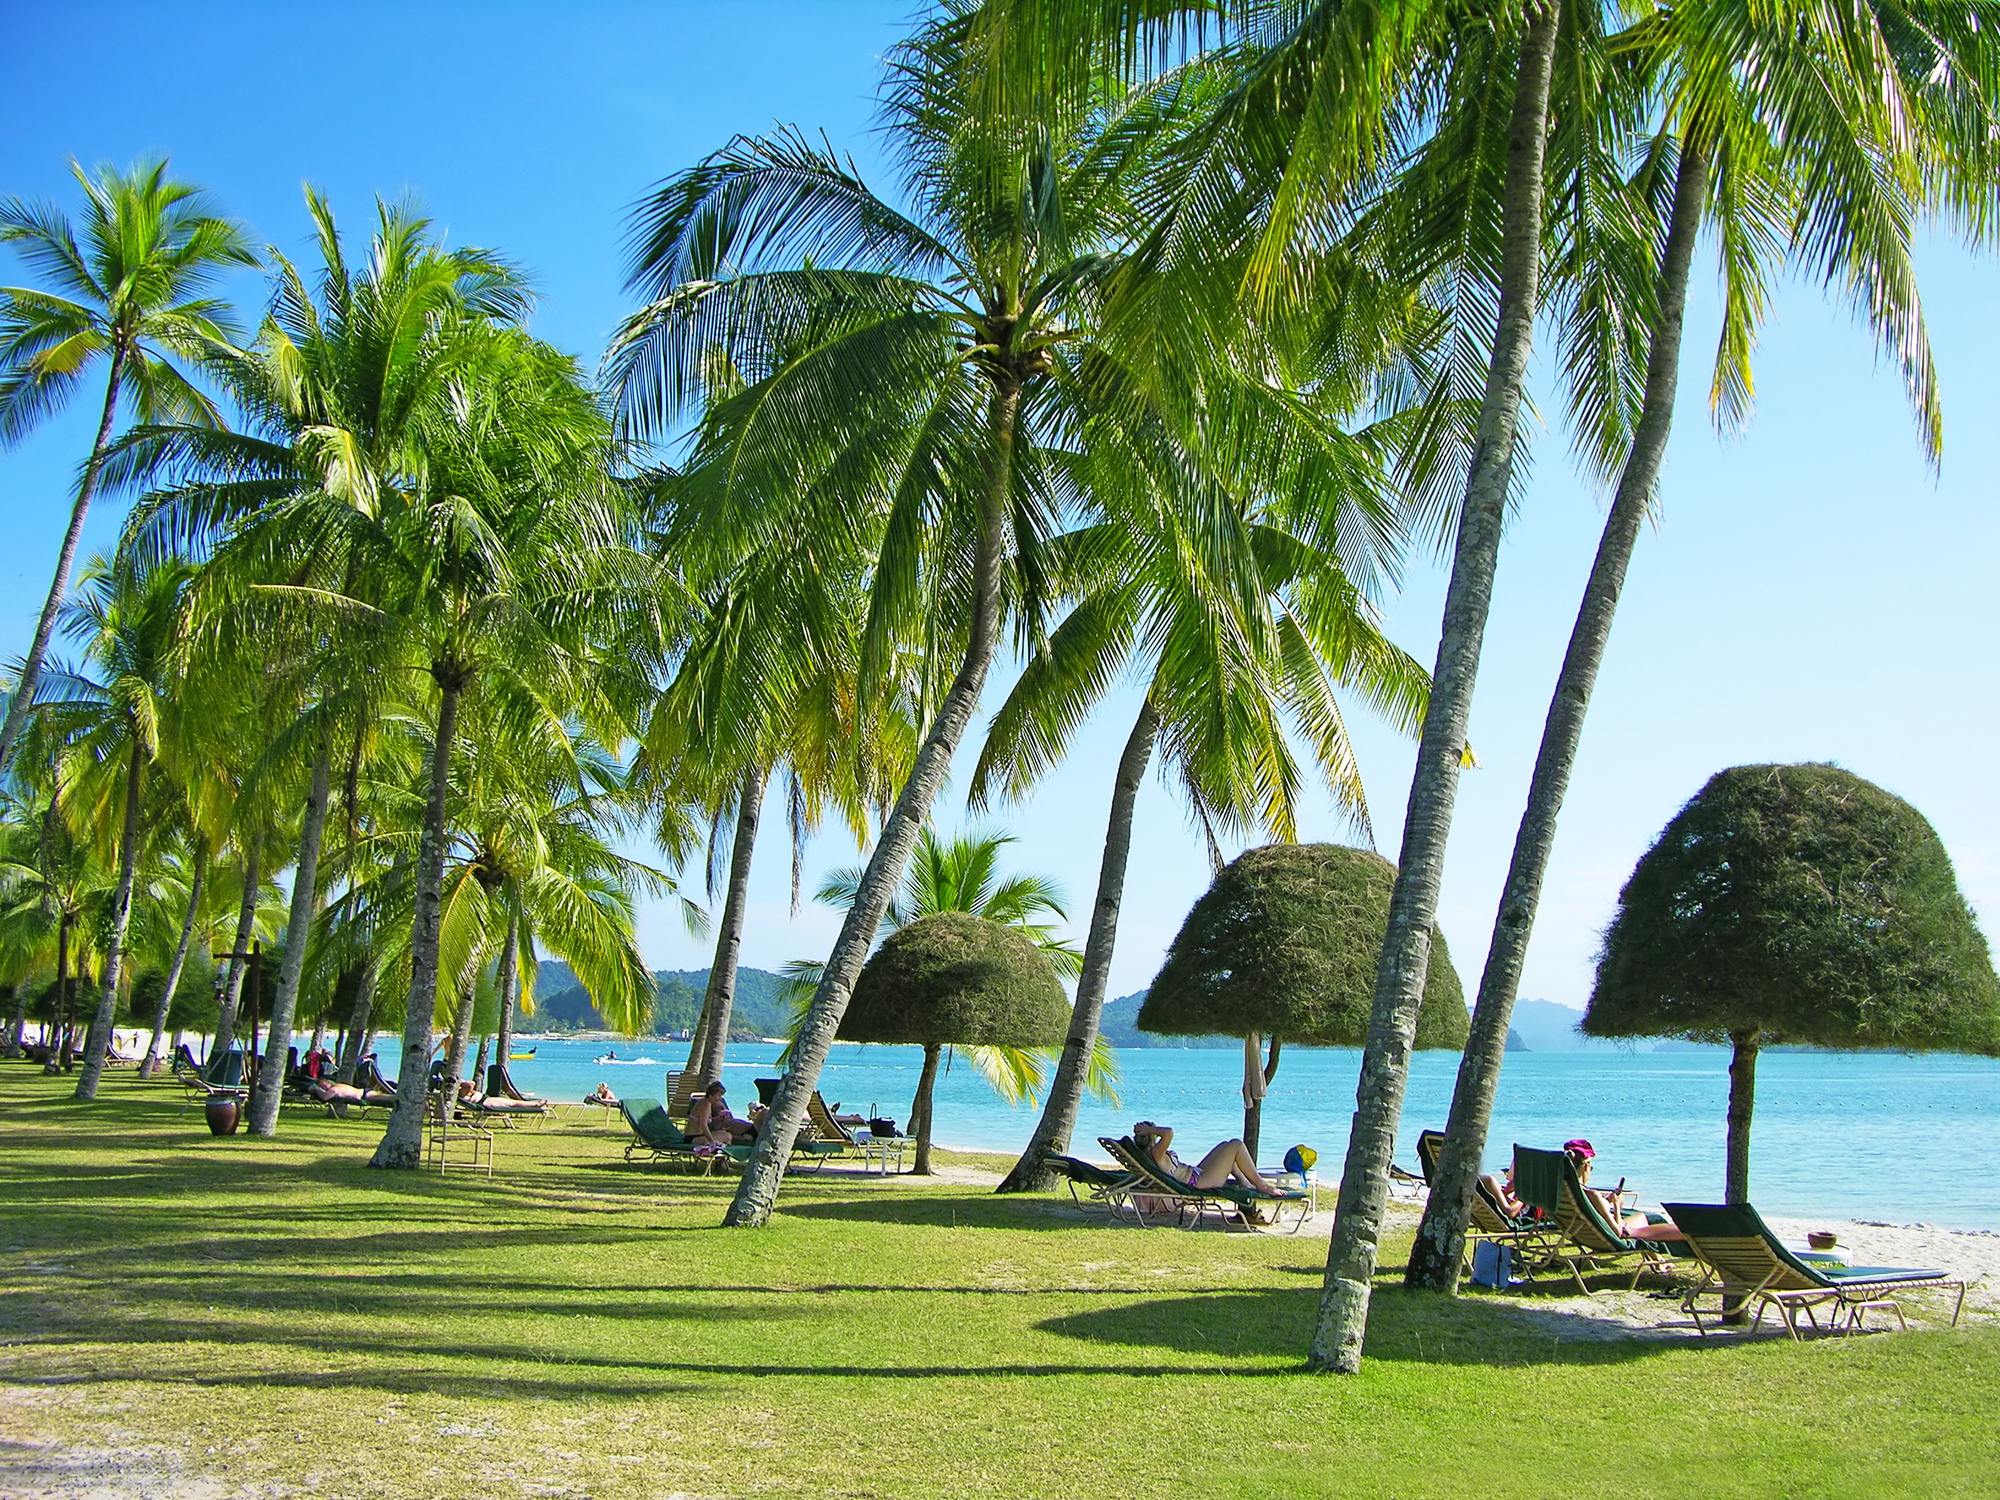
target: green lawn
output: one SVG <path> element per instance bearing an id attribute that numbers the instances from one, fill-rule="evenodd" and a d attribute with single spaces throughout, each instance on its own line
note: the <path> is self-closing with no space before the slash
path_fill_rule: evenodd
<path id="1" fill-rule="evenodd" d="M 2000 1492 L 2000 1329 L 1746 1344 L 1559 1341 L 1533 1316 L 1503 1303 L 1408 1298 L 1385 1277 L 1360 1378 L 1311 1377 L 1301 1367 L 1325 1253 L 1324 1222 L 1296 1238 L 1105 1227 L 1056 1205 L 906 1179 L 793 1179 L 771 1228 L 751 1233 L 715 1229 L 730 1185 L 621 1162 L 618 1130 L 592 1123 L 502 1137 L 495 1177 L 375 1174 L 362 1167 L 380 1126 L 287 1112 L 278 1142 L 210 1138 L 177 1091 L 112 1074 L 97 1106 L 70 1103 L 67 1083 L 6 1063 L 0 1082 L 0 1494 L 79 1452 L 157 1475 L 355 1495 L 1320 1495 L 1928 1496 Z"/>

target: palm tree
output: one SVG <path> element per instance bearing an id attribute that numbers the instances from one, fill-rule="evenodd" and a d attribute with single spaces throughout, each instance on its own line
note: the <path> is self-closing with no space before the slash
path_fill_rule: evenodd
<path id="1" fill-rule="evenodd" d="M 1348 258 L 1337 251 L 1342 228 L 1360 219 L 1423 220 L 1423 203 L 1395 195 L 1398 172 L 1426 185 L 1411 164 L 1457 159 L 1497 165 L 1495 231 L 1372 253 L 1393 287 L 1445 281 L 1464 289 L 1453 300 L 1478 316 L 1465 327 L 1492 330 L 1491 345 L 1449 360 L 1445 372 L 1477 401 L 1432 403 L 1433 413 L 1477 405 L 1462 501 L 1441 516 L 1454 553 L 1441 639 L 1423 723 L 1320 1314 L 1310 1356 L 1314 1366 L 1352 1373 L 1358 1366 L 1394 1142 L 1428 957 L 1428 946 L 1513 463 L 1518 419 L 1540 290 L 1550 83 L 1565 9 L 1554 0 L 1482 12 L 1471 27 L 1462 12 L 1439 6 L 1387 13 L 1325 0 L 1302 4 L 1246 5 L 1236 69 L 1196 159 L 1177 181 L 1179 211 L 1154 243 L 1177 243 L 1185 277 L 1269 314 L 1308 308 Z M 1178 226 L 1204 221 L 1222 252 L 1207 269 L 1189 249 L 1203 241 Z M 1590 19 L 1572 11 L 1570 31 L 1589 31 Z M 1448 213 L 1423 222 L 1457 226 Z"/>
<path id="2" fill-rule="evenodd" d="M 378 1165 L 414 1166 L 437 983 L 450 758 L 459 706 L 466 691 L 497 693 L 509 711 L 529 718 L 578 714 L 602 720 L 614 712 L 574 652 L 634 598 L 643 617 L 652 570 L 626 547 L 622 502 L 604 481 L 605 425 L 570 362 L 507 325 L 527 307 L 519 276 L 483 251 L 444 252 L 428 241 L 428 223 L 409 209 L 381 206 L 366 268 L 350 270 L 329 208 L 310 195 L 324 268 L 315 289 L 284 263 L 258 352 L 223 371 L 259 431 L 219 438 L 187 428 L 136 433 L 128 460 L 134 474 L 185 465 L 186 480 L 153 499 L 134 523 L 139 537 L 181 538 L 233 520 L 232 552 L 288 565 L 288 582 L 249 582 L 275 619 L 291 614 L 296 640 L 321 639 L 350 664 L 363 654 L 390 680 L 418 673 L 436 693 L 423 845 L 413 870 L 414 934 L 400 1107 L 375 1158 Z M 307 825 L 323 820 L 330 783 L 331 726 L 317 737 Z"/>
<path id="3" fill-rule="evenodd" d="M 666 689 L 652 710 L 638 772 L 663 802 L 660 843 L 678 855 L 690 840 L 689 821 L 708 822 L 709 896 L 724 895 L 706 992 L 686 1063 L 689 1078 L 719 1078 L 730 1028 L 751 867 L 767 788 L 778 782 L 791 838 L 793 905 L 798 906 L 803 846 L 829 811 L 841 814 L 859 846 L 868 843 L 870 811 L 906 776 L 915 734 L 901 692 L 879 693 L 866 704 L 858 697 L 858 620 L 866 598 L 856 573 L 823 567 L 811 537 L 764 553 L 709 597 Z"/>
<path id="4" fill-rule="evenodd" d="M 1750 388 L 1749 360 L 1773 252 L 1818 271 L 1869 316 L 1888 351 L 1901 362 L 1933 460 L 1942 427 L 1912 260 L 1910 231 L 1925 166 L 1911 150 L 1920 141 L 1935 142 L 1945 159 L 1963 159 L 1974 147 L 1963 138 L 1964 113 L 1936 96 L 1938 82 L 1976 73 L 1983 36 L 1930 29 L 1920 53 L 1890 43 L 1881 15 L 1865 10 L 1849 18 L 1875 30 L 1875 45 L 1859 48 L 1821 12 L 1795 7 L 1767 9 L 1714 0 L 1641 19 L 1622 40 L 1658 75 L 1671 120 L 1648 153 L 1647 164 L 1663 179 L 1672 156 L 1672 191 L 1660 217 L 1657 286 L 1641 408 L 1550 707 L 1485 966 L 1441 1156 L 1405 1280 L 1413 1287 L 1453 1292 L 1519 978 L 1564 795 L 1580 742 L 1584 719 L 1643 517 L 1653 501 L 1673 415 L 1687 284 L 1703 222 L 1713 224 L 1723 251 L 1725 322 L 1712 389 L 1718 416 L 1743 416 Z M 1755 71 L 1735 66 L 1745 56 L 1760 60 Z"/>
<path id="5" fill-rule="evenodd" d="M 431 1026 L 438 990 L 452 753 L 461 703 L 469 692 L 492 699 L 483 712 L 520 722 L 581 715 L 615 736 L 614 711 L 595 693 L 591 654 L 607 620 L 647 607 L 654 589 L 651 566 L 627 545 L 619 497 L 604 480 L 605 429 L 571 362 L 515 332 L 474 333 L 438 417 L 453 423 L 428 434 L 426 462 L 363 540 L 369 598 L 342 598 L 337 608 L 390 637 L 436 690 L 425 711 L 431 746 L 421 840 L 413 870 L 411 969 L 398 1104 L 373 1165 L 412 1168 L 417 1165 Z"/>
<path id="6" fill-rule="evenodd" d="M 696 458 L 686 473 L 716 535 L 741 559 L 777 536 L 808 534 L 870 558 L 871 597 L 859 662 L 863 698 L 874 694 L 899 640 L 928 639 L 924 738 L 876 843 L 806 1019 L 796 1057 L 726 1218 L 734 1226 L 763 1223 L 855 979 L 974 711 L 998 642 L 1005 595 L 1030 604 L 1038 590 L 1040 550 L 1069 484 L 1050 447 L 1091 405 L 1085 355 L 1121 251 L 1141 229 L 1132 192 L 1183 108 L 1169 87 L 1122 91 L 1097 72 L 1029 93 L 998 86 L 1018 16 L 1000 7 L 953 7 L 893 54 L 883 118 L 913 209 L 899 212 L 828 149 L 795 132 L 734 141 L 648 198 L 639 218 L 634 286 L 651 298 L 614 346 L 612 365 L 628 420 L 644 435 L 664 434 L 690 404 L 709 398 L 717 359 L 743 374 L 742 391 L 710 401 Z"/>
<path id="7" fill-rule="evenodd" d="M 1016 841 L 1012 835 L 989 831 L 940 838 L 928 825 L 922 831 L 900 895 L 886 906 L 878 931 L 878 938 L 941 912 L 967 913 L 1015 929 L 1026 935 L 1064 977 L 1076 978 L 1084 957 L 1047 919 L 1067 920 L 1059 887 L 1046 876 L 1000 873 L 1001 850 Z M 917 1142 L 914 1173 L 931 1174 L 932 1091 L 943 1055 L 962 1051 L 1009 1104 L 1036 1097 L 1047 1083 L 1047 1055 L 1036 1049 L 983 1045 L 927 1045 L 908 1127 Z M 863 883 L 865 868 L 848 868 L 831 872 L 813 898 L 829 906 L 850 907 Z M 1107 1049 L 1093 1048 L 1084 1071 L 1089 1088 L 1109 1094 L 1117 1077 L 1116 1059 Z M 796 999 L 808 1005 L 822 978 L 818 963 L 794 962 L 785 973 Z M 797 1027 L 783 1060 L 796 1056 Z"/>
<path id="8" fill-rule="evenodd" d="M 1407 733 L 1421 717 L 1427 681 L 1421 667 L 1382 636 L 1375 618 L 1331 543 L 1357 527 L 1339 518 L 1340 509 L 1377 510 L 1373 492 L 1345 495 L 1319 486 L 1247 507 L 1216 496 L 1194 504 L 1185 495 L 1065 539 L 1081 556 L 1107 558 L 1109 567 L 1033 657 L 994 720 L 971 784 L 975 806 L 996 791 L 1022 797 L 1055 760 L 1129 657 L 1146 673 L 1144 700 L 1116 766 L 1103 859 L 1069 1034 L 1041 1122 L 999 1191 L 1040 1191 L 1052 1186 L 1047 1157 L 1066 1151 L 1081 1100 L 1085 1062 L 1095 1044 L 1118 921 L 1137 790 L 1162 735 L 1170 769 L 1213 839 L 1217 829 L 1263 828 L 1287 843 L 1298 838 L 1293 733 L 1307 741 L 1337 803 L 1372 844 L 1367 804 L 1335 689 L 1354 690 Z M 1373 517 L 1393 544 L 1393 517 Z M 1256 612 L 1239 607 L 1254 580 Z"/>
<path id="9" fill-rule="evenodd" d="M 85 568 L 82 589 L 69 607 L 69 632 L 83 643 L 85 660 L 96 676 L 59 669 L 45 673 L 36 696 L 53 734 L 63 742 L 70 818 L 115 828 L 116 882 L 111 900 L 99 994 L 86 1041 L 85 1065 L 76 1090 L 78 1100 L 93 1100 L 102 1074 L 124 968 L 142 830 L 145 770 L 161 749 L 163 721 L 170 720 L 183 700 L 175 666 L 184 601 L 192 570 L 181 564 L 142 568 L 98 558 Z"/>
<path id="10" fill-rule="evenodd" d="M 203 293 L 229 267 L 256 263 L 239 226 L 215 213 L 202 190 L 170 179 L 164 158 L 120 171 L 106 165 L 89 174 L 72 161 L 72 171 L 86 196 L 81 235 L 58 206 L 10 199 L 0 202 L 0 243 L 12 244 L 44 285 L 0 287 L 0 444 L 12 444 L 66 403 L 87 370 L 101 358 L 108 364 L 101 416 L 82 475 L 51 586 L 0 731 L 0 773 L 4 773 L 24 721 L 61 606 L 120 401 L 129 401 L 141 421 L 175 420 L 214 425 L 215 409 L 173 361 L 202 358 L 226 344 L 225 305 Z"/>
<path id="11" fill-rule="evenodd" d="M 603 1015 L 618 1030 L 639 1031 L 646 1025 L 655 989 L 636 942 L 636 897 L 676 895 L 677 887 L 669 875 L 617 852 L 614 841 L 631 826 L 633 806 L 624 768 L 602 746 L 549 725 L 529 726 L 504 722 L 478 727 L 468 738 L 462 797 L 452 813 L 456 835 L 447 862 L 444 929 L 448 971 L 464 974 L 489 962 L 495 965 L 496 997 L 503 1023 L 520 991 L 532 998 L 532 976 L 544 951 L 566 961 Z M 446 1087 L 454 1090 L 462 1070 L 472 1007 L 460 1005 L 446 1065 Z M 681 903 L 691 932 L 705 923 L 700 909 Z"/>

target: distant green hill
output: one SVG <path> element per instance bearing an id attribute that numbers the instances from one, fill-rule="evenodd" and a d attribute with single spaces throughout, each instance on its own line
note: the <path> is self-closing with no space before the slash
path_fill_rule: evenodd
<path id="1" fill-rule="evenodd" d="M 1170 1037 L 1141 1032 L 1136 1023 L 1139 1010 L 1146 997 L 1146 990 L 1105 1002 L 1101 1015 L 1100 1032 L 1110 1044 L 1117 1047 L 1183 1049 L 1223 1049 L 1242 1046 L 1240 1038 L 1218 1037 Z"/>
<path id="2" fill-rule="evenodd" d="M 606 1023 L 568 966 L 557 962 L 543 962 L 538 969 L 536 1015 L 530 1026 L 536 1029 L 606 1029 Z M 738 970 L 730 1039 L 740 1041 L 784 1034 L 789 1024 L 789 1009 L 780 998 L 781 976 L 746 966 Z M 656 990 L 651 1029 L 654 1035 L 667 1035 L 695 1026 L 708 985 L 708 969 L 684 971 L 657 971 L 654 975 Z"/>

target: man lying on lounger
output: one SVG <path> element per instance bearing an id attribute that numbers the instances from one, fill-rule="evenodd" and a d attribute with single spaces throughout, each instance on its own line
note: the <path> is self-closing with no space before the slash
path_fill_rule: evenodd
<path id="1" fill-rule="evenodd" d="M 360 1089 L 352 1085 L 321 1078 L 312 1084 L 309 1091 L 315 1101 L 328 1104 L 349 1104 L 367 1106 L 391 1107 L 397 1102 L 394 1095 Z"/>
<path id="2" fill-rule="evenodd" d="M 544 1107 L 543 1100 L 519 1100 L 482 1093 L 471 1080 L 463 1080 L 458 1085 L 457 1100 L 460 1107 L 483 1110 L 494 1113 L 508 1112 L 541 1113 Z"/>

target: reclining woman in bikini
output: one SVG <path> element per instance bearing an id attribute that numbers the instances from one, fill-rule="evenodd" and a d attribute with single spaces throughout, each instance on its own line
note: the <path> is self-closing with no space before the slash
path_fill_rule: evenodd
<path id="1" fill-rule="evenodd" d="M 1142 1119 L 1133 1128 L 1133 1142 L 1167 1175 L 1196 1188 L 1207 1189 L 1219 1187 L 1233 1178 L 1243 1185 L 1265 1194 L 1280 1196 L 1280 1190 L 1260 1174 L 1248 1149 L 1240 1139 L 1226 1140 L 1215 1146 L 1194 1166 L 1189 1166 L 1171 1152 L 1172 1129 Z"/>

